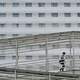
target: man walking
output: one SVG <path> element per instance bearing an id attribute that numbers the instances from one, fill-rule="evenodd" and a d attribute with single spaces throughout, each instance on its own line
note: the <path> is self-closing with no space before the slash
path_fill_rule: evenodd
<path id="1" fill-rule="evenodd" d="M 65 54 L 67 53 L 63 52 L 60 60 L 59 61 L 59 62 L 61 65 L 60 71 L 64 71 L 65 65 Z"/>

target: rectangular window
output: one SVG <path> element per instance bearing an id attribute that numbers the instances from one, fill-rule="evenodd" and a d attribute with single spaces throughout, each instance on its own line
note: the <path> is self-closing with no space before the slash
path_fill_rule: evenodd
<path id="1" fill-rule="evenodd" d="M 32 13 L 25 13 L 25 16 L 28 17 L 32 17 Z"/>
<path id="2" fill-rule="evenodd" d="M 0 34 L 1 37 L 5 37 L 7 35 L 5 34 Z"/>
<path id="3" fill-rule="evenodd" d="M 71 13 L 64 13 L 64 16 L 67 17 L 71 17 Z"/>
<path id="4" fill-rule="evenodd" d="M 6 13 L 0 13 L 0 17 L 6 17 Z"/>
<path id="5" fill-rule="evenodd" d="M 80 3 L 76 3 L 77 7 L 80 7 Z"/>
<path id="6" fill-rule="evenodd" d="M 13 23 L 12 26 L 17 27 L 19 27 L 19 23 Z"/>
<path id="7" fill-rule="evenodd" d="M 38 13 L 39 17 L 45 17 L 45 13 L 39 13 L 39 15 Z"/>
<path id="8" fill-rule="evenodd" d="M 28 7 L 32 7 L 32 3 L 25 3 L 25 6 Z"/>
<path id="9" fill-rule="evenodd" d="M 52 4 L 51 2 L 51 7 L 58 7 L 58 3 L 57 2 L 53 2 Z"/>
<path id="10" fill-rule="evenodd" d="M 13 4 L 12 2 L 12 6 L 17 7 L 19 6 L 19 3 L 18 2 L 14 2 Z"/>
<path id="11" fill-rule="evenodd" d="M 58 13 L 51 13 L 51 16 L 54 17 L 58 17 Z"/>
<path id="12" fill-rule="evenodd" d="M 77 26 L 80 27 L 80 23 L 77 23 Z"/>
<path id="13" fill-rule="evenodd" d="M 45 27 L 47 25 L 44 23 L 39 23 L 39 27 Z"/>
<path id="14" fill-rule="evenodd" d="M 13 17 L 19 17 L 19 13 L 12 13 Z"/>
<path id="15" fill-rule="evenodd" d="M 59 23 L 52 23 L 52 27 L 58 27 L 59 25 Z"/>
<path id="16" fill-rule="evenodd" d="M 1 3 L 0 1 L 0 7 L 2 7 L 6 6 L 6 3 Z"/>
<path id="17" fill-rule="evenodd" d="M 0 27 L 5 27 L 6 24 L 4 23 L 0 23 Z"/>
<path id="18" fill-rule="evenodd" d="M 32 23 L 26 23 L 25 26 L 28 27 L 32 27 Z"/>
<path id="19" fill-rule="evenodd" d="M 80 17 L 80 13 L 77 13 L 77 17 Z"/>
<path id="20" fill-rule="evenodd" d="M 11 34 L 14 36 L 19 36 L 19 34 Z"/>
<path id="21" fill-rule="evenodd" d="M 4 60 L 6 57 L 7 56 L 0 56 L 0 60 Z"/>
<path id="22" fill-rule="evenodd" d="M 71 23 L 65 23 L 65 25 L 64 23 L 65 27 L 71 27 Z"/>
<path id="23" fill-rule="evenodd" d="M 71 3 L 64 3 L 64 7 L 70 7 L 71 5 Z"/>
<path id="24" fill-rule="evenodd" d="M 45 7 L 45 3 L 38 3 L 38 6 L 41 7 Z"/>

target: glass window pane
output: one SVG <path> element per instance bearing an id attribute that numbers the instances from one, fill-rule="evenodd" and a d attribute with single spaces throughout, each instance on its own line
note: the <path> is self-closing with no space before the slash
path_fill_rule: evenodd
<path id="1" fill-rule="evenodd" d="M 58 3 L 54 2 L 56 3 L 51 3 L 51 7 L 57 7 L 58 5 Z"/>
<path id="2" fill-rule="evenodd" d="M 71 5 L 71 3 L 64 3 L 64 7 L 70 7 Z"/>
<path id="3" fill-rule="evenodd" d="M 12 13 L 13 17 L 19 17 L 19 13 Z"/>
<path id="4" fill-rule="evenodd" d="M 32 13 L 25 13 L 25 16 L 28 17 L 32 17 Z"/>
<path id="5" fill-rule="evenodd" d="M 32 7 L 32 3 L 25 3 L 25 6 L 28 7 Z"/>
<path id="6" fill-rule="evenodd" d="M 14 2 L 13 4 L 12 2 L 12 6 L 17 7 L 19 6 L 19 3 L 18 2 Z"/>
<path id="7" fill-rule="evenodd" d="M 64 16 L 67 17 L 71 17 L 71 13 L 64 13 Z"/>
<path id="8" fill-rule="evenodd" d="M 58 13 L 51 13 L 51 16 L 54 17 L 58 17 Z"/>
<path id="9" fill-rule="evenodd" d="M 38 13 L 39 17 L 45 17 L 45 13 L 39 13 L 39 15 Z"/>
<path id="10" fill-rule="evenodd" d="M 65 27 L 71 27 L 71 23 L 65 23 Z"/>
<path id="11" fill-rule="evenodd" d="M 0 1 L 0 7 L 2 7 L 6 6 L 6 3 L 1 3 Z"/>
<path id="12" fill-rule="evenodd" d="M 26 23 L 25 26 L 28 27 L 32 27 L 32 23 Z"/>
<path id="13" fill-rule="evenodd" d="M 39 27 L 45 27 L 46 24 L 44 23 L 39 23 Z"/>
<path id="14" fill-rule="evenodd" d="M 77 16 L 80 17 L 80 13 L 77 13 Z"/>
<path id="15" fill-rule="evenodd" d="M 52 23 L 52 27 L 58 27 L 60 25 L 57 23 Z"/>
<path id="16" fill-rule="evenodd" d="M 6 13 L 0 13 L 0 17 L 6 17 Z"/>
<path id="17" fill-rule="evenodd" d="M 77 7 L 80 7 L 80 3 L 76 3 Z"/>
<path id="18" fill-rule="evenodd" d="M 41 7 L 45 7 L 45 3 L 38 3 L 38 6 Z"/>

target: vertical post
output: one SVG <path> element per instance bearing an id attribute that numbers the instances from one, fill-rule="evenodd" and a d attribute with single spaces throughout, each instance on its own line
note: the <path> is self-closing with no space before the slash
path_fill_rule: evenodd
<path id="1" fill-rule="evenodd" d="M 76 67 L 75 66 L 75 50 L 73 45 L 73 69 Z M 73 72 L 73 74 L 75 74 L 75 70 L 74 69 Z"/>
<path id="2" fill-rule="evenodd" d="M 71 51 L 72 47 L 71 36 L 70 37 L 70 59 L 71 57 L 70 62 L 70 70 L 72 70 L 72 56 L 71 58 L 72 54 Z M 71 35 L 71 34 L 70 33 L 70 35 Z"/>
<path id="3" fill-rule="evenodd" d="M 19 59 L 18 52 L 18 41 L 16 39 L 16 58 L 15 69 L 15 80 L 17 80 L 17 75 L 18 63 L 18 57 Z"/>
<path id="4" fill-rule="evenodd" d="M 48 51 L 47 44 L 48 44 L 46 39 L 45 43 L 45 47 L 46 59 L 46 72 L 50 71 L 49 70 L 48 59 Z"/>
<path id="5" fill-rule="evenodd" d="M 49 74 L 49 66 L 48 53 L 48 39 L 46 39 L 45 43 L 45 47 L 46 59 L 46 72 L 48 72 Z M 50 74 L 47 76 L 47 80 L 50 80 Z"/>

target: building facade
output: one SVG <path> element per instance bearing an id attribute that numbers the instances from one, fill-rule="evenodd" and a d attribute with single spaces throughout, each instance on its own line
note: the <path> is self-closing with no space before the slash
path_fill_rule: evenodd
<path id="1" fill-rule="evenodd" d="M 13 36 L 11 37 L 20 36 L 26 35 L 28 36 L 38 34 L 52 33 L 57 32 L 74 31 L 80 31 L 80 0 L 0 0 L 0 37 L 2 38 L 9 37 Z"/>

